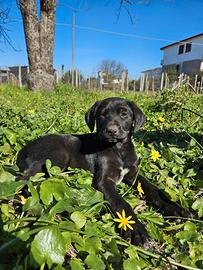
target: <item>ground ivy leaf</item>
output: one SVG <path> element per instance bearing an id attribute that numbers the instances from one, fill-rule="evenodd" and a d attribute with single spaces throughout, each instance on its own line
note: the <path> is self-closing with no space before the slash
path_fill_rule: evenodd
<path id="1" fill-rule="evenodd" d="M 72 258 L 70 262 L 71 270 L 83 270 L 86 268 L 84 268 L 82 263 L 79 259 L 75 258 L 73 260 Z"/>
<path id="2" fill-rule="evenodd" d="M 85 251 L 87 251 L 89 253 L 95 253 L 99 252 L 99 251 L 102 247 L 102 245 L 101 240 L 97 237 L 89 237 L 91 238 L 86 238 L 85 241 Z"/>
<path id="3" fill-rule="evenodd" d="M 15 193 L 17 189 L 19 190 L 25 185 L 25 181 L 18 181 L 16 182 L 6 182 L 0 183 L 0 199 L 3 199 L 12 197 Z"/>
<path id="4" fill-rule="evenodd" d="M 194 210 L 198 210 L 198 216 L 201 217 L 203 216 L 203 198 L 198 198 L 192 205 L 192 207 Z"/>
<path id="5" fill-rule="evenodd" d="M 62 265 L 64 258 L 65 252 L 67 247 L 64 238 L 58 228 L 58 227 L 54 226 L 47 229 L 41 230 L 35 237 L 31 245 L 31 254 L 35 262 L 41 265 L 44 263 L 48 264 L 49 268 L 51 268 L 53 264 L 57 264 Z"/>
<path id="6" fill-rule="evenodd" d="M 189 231 L 185 230 L 185 231 L 178 232 L 176 235 L 177 238 L 179 238 L 181 243 L 188 242 L 193 242 L 197 240 L 198 240 L 199 235 L 198 233 L 193 231 Z"/>
<path id="7" fill-rule="evenodd" d="M 15 180 L 15 176 L 10 173 L 6 171 L 1 171 L 0 174 L 0 182 L 11 182 Z"/>
<path id="8" fill-rule="evenodd" d="M 16 141 L 17 137 L 17 133 L 12 130 L 8 128 L 7 127 L 4 131 L 5 135 L 6 135 L 6 137 L 12 146 Z"/>
<path id="9" fill-rule="evenodd" d="M 45 205 L 49 205 L 53 200 L 54 198 L 58 201 L 64 198 L 65 194 L 65 184 L 63 180 L 62 179 L 58 179 L 52 178 L 54 179 L 49 179 L 43 182 L 40 187 L 40 197 L 42 201 Z"/>
<path id="10" fill-rule="evenodd" d="M 146 269 L 145 267 L 149 266 L 148 265 L 144 260 L 140 258 L 140 259 L 131 258 L 129 259 L 124 261 L 123 265 L 123 269 L 126 270 L 137 270 Z"/>
<path id="11" fill-rule="evenodd" d="M 85 262 L 89 268 L 93 270 L 93 269 L 102 270 L 106 269 L 106 267 L 104 263 L 100 257 L 94 254 L 90 254 L 90 256 L 89 254 L 85 260 Z"/>
<path id="12" fill-rule="evenodd" d="M 81 212 L 77 211 L 76 211 L 72 213 L 70 217 L 71 217 L 71 221 L 72 219 L 76 225 L 76 228 L 80 229 L 84 226 L 86 222 L 86 218 Z"/>

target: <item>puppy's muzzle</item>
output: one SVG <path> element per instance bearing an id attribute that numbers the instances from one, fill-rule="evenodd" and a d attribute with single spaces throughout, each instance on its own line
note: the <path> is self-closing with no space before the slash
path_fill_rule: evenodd
<path id="1" fill-rule="evenodd" d="M 109 125 L 111 126 L 106 127 L 105 131 L 106 135 L 110 137 L 114 137 L 118 135 L 119 134 L 119 130 L 118 126 L 114 125 Z"/>

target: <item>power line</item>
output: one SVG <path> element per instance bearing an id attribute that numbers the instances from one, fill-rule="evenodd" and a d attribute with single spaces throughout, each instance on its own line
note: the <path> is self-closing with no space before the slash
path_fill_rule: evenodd
<path id="1" fill-rule="evenodd" d="M 138 39 L 142 39 L 156 41 L 160 41 L 174 43 L 184 44 L 187 42 L 182 42 L 178 40 L 167 39 L 163 38 L 156 37 L 146 36 L 139 35 L 126 33 L 122 32 L 113 31 L 99 28 L 91 27 L 84 26 L 78 25 L 75 24 L 75 28 L 77 28 L 83 30 L 99 32 L 115 35 L 120 36 L 128 37 Z M 57 23 L 55 24 L 59 26 L 72 27 L 72 24 L 64 23 Z M 202 43 L 192 42 L 193 45 L 203 46 L 203 44 Z M 14 22 L 17 21 L 23 21 L 19 19 L 10 19 L 10 21 Z M 9 19 L 7 20 L 9 21 Z"/>
<path id="2" fill-rule="evenodd" d="M 99 28 L 89 27 L 77 25 L 75 25 L 75 28 L 82 29 L 80 30 L 85 30 L 99 32 L 111 34 L 119 36 L 130 37 L 130 38 L 143 39 L 147 40 L 162 41 L 167 42 L 176 43 L 176 42 L 181 44 L 181 43 L 185 44 L 185 42 L 183 42 L 175 40 L 160 38 L 148 36 L 144 36 L 140 35 L 126 33 L 113 31 Z M 56 25 L 62 26 L 66 26 L 70 27 L 71 25 L 72 24 L 60 23 L 56 23 Z M 194 45 L 203 46 L 203 44 L 201 43 L 199 43 L 193 42 Z"/>

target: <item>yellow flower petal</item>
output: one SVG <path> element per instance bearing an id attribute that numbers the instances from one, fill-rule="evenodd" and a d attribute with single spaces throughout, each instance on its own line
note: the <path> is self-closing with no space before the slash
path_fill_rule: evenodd
<path id="1" fill-rule="evenodd" d="M 125 231 L 126 231 L 128 227 L 129 228 L 132 230 L 133 230 L 133 227 L 130 225 L 128 224 L 133 224 L 136 222 L 133 220 L 131 220 L 132 216 L 131 215 L 127 217 L 126 216 L 124 208 L 122 211 L 122 215 L 118 212 L 115 213 L 118 215 L 119 219 L 117 218 L 114 219 L 115 222 L 119 222 L 120 224 L 119 223 L 118 228 L 122 228 L 122 226 Z"/>
<path id="2" fill-rule="evenodd" d="M 160 153 L 157 151 L 156 150 L 152 150 L 151 153 L 151 158 L 153 161 L 157 161 L 156 160 L 160 158 L 158 157 L 161 157 Z"/>
<path id="3" fill-rule="evenodd" d="M 162 123 L 165 122 L 165 118 L 161 117 L 160 116 L 158 120 L 160 120 L 158 121 Z"/>
<path id="4" fill-rule="evenodd" d="M 133 220 L 131 220 L 127 222 L 129 223 L 127 224 L 133 224 L 137 223 Z"/>
<path id="5" fill-rule="evenodd" d="M 27 204 L 26 203 L 28 199 L 29 198 L 26 198 L 22 195 L 18 196 L 20 197 L 21 203 L 21 204 L 25 205 L 23 204 Z"/>
<path id="6" fill-rule="evenodd" d="M 132 218 L 131 214 L 130 216 L 125 219 L 128 221 Z"/>
<path id="7" fill-rule="evenodd" d="M 140 197 L 142 197 L 142 194 L 144 194 L 144 191 L 143 190 L 140 182 L 138 182 L 137 189 L 138 192 Z"/>
<path id="8" fill-rule="evenodd" d="M 127 227 L 131 229 L 132 231 L 133 229 L 133 227 L 129 224 L 127 224 Z"/>
<path id="9" fill-rule="evenodd" d="M 123 225 L 123 223 L 120 223 L 118 226 L 118 228 L 121 228 Z"/>
<path id="10" fill-rule="evenodd" d="M 122 218 L 125 218 L 125 210 L 123 208 L 122 213 Z"/>
<path id="11" fill-rule="evenodd" d="M 117 222 L 121 222 L 121 219 L 119 219 L 115 218 L 114 221 Z"/>
<path id="12" fill-rule="evenodd" d="M 116 212 L 116 213 L 121 220 L 122 218 L 122 217 L 120 213 L 118 212 Z"/>

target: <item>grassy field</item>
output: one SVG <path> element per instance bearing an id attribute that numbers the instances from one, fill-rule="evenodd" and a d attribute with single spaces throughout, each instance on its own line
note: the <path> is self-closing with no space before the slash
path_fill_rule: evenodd
<path id="1" fill-rule="evenodd" d="M 138 270 L 143 269 L 203 269 L 203 238 L 202 234 L 203 220 L 203 118 L 203 96 L 197 96 L 183 89 L 172 91 L 165 91 L 152 95 L 129 93 L 119 93 L 104 91 L 91 91 L 79 90 L 63 85 L 58 85 L 54 93 L 33 92 L 9 86 L 0 86 L 0 230 L 0 270 L 6 270 L 13 269 L 17 270 L 44 269 L 70 269 L 74 270 L 87 269 L 99 270 L 110 269 Z M 79 170 L 70 169 L 71 174 L 65 174 L 47 160 L 46 164 L 50 177 L 46 180 L 41 173 L 29 179 L 28 185 L 31 196 L 27 199 L 21 196 L 15 197 L 26 182 L 16 181 L 15 175 L 18 171 L 15 161 L 18 151 L 29 141 L 39 136 L 49 133 L 82 133 L 89 132 L 84 120 L 84 114 L 94 102 L 110 96 L 119 96 L 135 101 L 145 114 L 147 119 L 142 129 L 133 138 L 136 151 L 140 158 L 140 171 L 146 175 L 150 180 L 164 190 L 172 200 L 177 202 L 186 208 L 190 208 L 194 215 L 194 219 L 187 219 L 172 217 L 164 217 L 153 207 L 144 203 L 144 196 L 140 197 L 138 193 L 121 183 L 118 190 L 130 204 L 140 219 L 146 226 L 151 238 L 152 248 L 148 250 L 130 244 L 121 238 L 115 229 L 117 225 L 102 194 L 91 187 L 92 177 L 90 173 Z M 155 162 L 151 156 L 152 149 L 160 152 L 160 156 Z M 13 207 L 16 202 L 21 205 L 18 210 Z"/>

